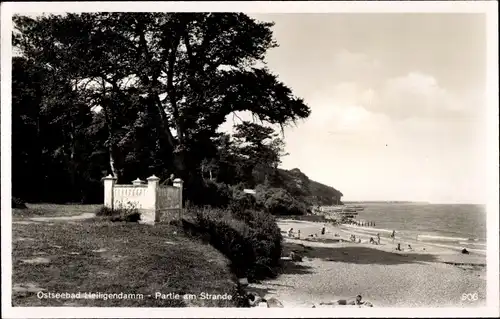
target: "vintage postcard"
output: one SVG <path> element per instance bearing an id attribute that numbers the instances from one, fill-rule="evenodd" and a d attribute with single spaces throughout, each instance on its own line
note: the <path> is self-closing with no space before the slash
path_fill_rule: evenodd
<path id="1" fill-rule="evenodd" d="M 2 318 L 239 317 L 495 317 L 499 316 L 498 103 L 498 5 L 496 1 L 394 2 L 372 1 L 320 2 L 64 2 L 2 3 L 1 127 L 2 137 Z"/>

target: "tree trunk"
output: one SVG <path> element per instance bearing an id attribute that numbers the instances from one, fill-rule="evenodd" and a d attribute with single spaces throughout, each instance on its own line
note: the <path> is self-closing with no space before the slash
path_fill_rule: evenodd
<path id="1" fill-rule="evenodd" d="M 166 115 L 158 94 L 156 90 L 160 85 L 157 77 L 159 74 L 153 74 L 151 81 L 145 72 L 139 76 L 147 88 L 148 94 L 152 99 L 157 108 L 162 125 L 165 137 L 174 152 L 174 166 L 177 172 L 182 178 L 186 178 L 186 166 L 184 162 L 184 150 L 177 148 L 183 144 L 183 137 L 184 133 L 181 126 L 176 103 L 176 93 L 172 81 L 176 59 L 176 55 L 180 40 L 180 35 L 176 35 L 169 53 L 167 57 L 169 68 L 168 67 L 167 93 L 172 105 L 175 125 L 177 129 L 177 141 L 173 136 L 170 130 L 170 123 Z M 151 55 L 149 51 L 143 24 L 137 20 L 136 32 L 139 37 L 139 45 L 146 61 L 151 59 Z"/>
<path id="2" fill-rule="evenodd" d="M 113 147 L 111 146 L 108 148 L 109 152 L 109 163 L 112 175 L 118 180 L 120 177 L 118 171 L 115 166 L 115 162 L 113 154 Z"/>
<path id="3" fill-rule="evenodd" d="M 70 129 L 69 133 L 70 141 L 70 166 L 69 164 L 70 170 L 70 181 L 72 190 L 71 194 L 72 200 L 74 195 L 75 199 L 76 199 L 76 194 L 77 194 L 76 190 L 78 186 L 76 182 L 77 178 L 76 166 L 75 159 L 75 145 L 74 124 L 70 122 Z"/>
<path id="4" fill-rule="evenodd" d="M 109 144 L 108 148 L 109 156 L 109 164 L 112 175 L 118 180 L 119 180 L 121 176 L 119 176 L 119 171 L 116 166 L 115 148 L 114 129 L 113 123 L 114 117 L 114 113 L 113 115 L 112 109 L 108 109 L 107 101 L 106 96 L 106 90 L 105 81 L 102 77 L 102 86 L 103 90 L 102 94 L 103 98 L 101 105 L 105 120 L 108 131 L 108 136 Z"/>

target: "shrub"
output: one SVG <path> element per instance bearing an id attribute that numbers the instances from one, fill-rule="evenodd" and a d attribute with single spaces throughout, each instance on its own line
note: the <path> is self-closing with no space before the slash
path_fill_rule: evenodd
<path id="1" fill-rule="evenodd" d="M 199 206 L 203 206 L 207 205 L 213 207 L 226 207 L 230 202 L 232 198 L 232 193 L 230 189 L 227 185 L 223 183 L 219 183 L 212 181 L 196 180 L 189 185 L 186 189 L 185 195 L 187 200 L 192 204 Z"/>
<path id="2" fill-rule="evenodd" d="M 133 203 L 128 202 L 126 206 L 121 204 L 119 207 L 112 209 L 108 207 L 104 206 L 100 207 L 96 213 L 96 216 L 107 218 L 111 221 L 116 222 L 122 222 L 120 221 L 129 222 L 137 222 L 141 220 L 141 215 L 139 211 Z"/>
<path id="3" fill-rule="evenodd" d="M 279 266 L 282 250 L 282 238 L 281 231 L 276 222 L 275 217 L 266 212 L 253 210 L 245 210 L 246 222 L 251 228 L 250 237 L 253 243 L 254 253 L 256 258 L 254 267 L 250 271 L 249 278 L 257 278 L 263 275 L 272 277 L 276 275 L 275 268 Z"/>
<path id="4" fill-rule="evenodd" d="M 281 254 L 281 244 L 282 236 L 273 216 L 263 212 L 248 210 L 240 210 L 236 216 L 230 210 L 216 209 L 206 209 L 194 208 L 188 213 L 195 217 L 193 222 L 183 221 L 184 229 L 186 233 L 203 237 L 214 247 L 220 251 L 230 260 L 233 272 L 239 277 L 247 277 L 251 280 L 277 275 L 274 269 L 279 265 Z"/>
<path id="5" fill-rule="evenodd" d="M 22 209 L 26 209 L 27 207 L 25 202 L 19 198 L 15 197 L 12 197 L 11 203 L 11 208 Z"/>
<path id="6" fill-rule="evenodd" d="M 257 197 L 257 203 L 263 206 L 266 211 L 271 214 L 276 215 L 303 215 L 307 214 L 307 208 L 306 204 L 297 200 L 289 193 L 285 190 L 281 188 L 274 188 L 262 189 L 262 188 L 258 190 Z"/>
<path id="7" fill-rule="evenodd" d="M 232 218 L 228 211 L 217 209 L 205 209 L 195 209 L 195 225 L 190 225 L 191 231 L 195 230 L 199 236 L 203 237 L 210 242 L 211 245 L 225 255 L 231 262 L 231 266 L 233 271 L 237 276 L 242 277 L 246 276 L 247 271 L 255 261 L 252 244 L 247 238 L 250 229 L 244 222 Z"/>
<path id="8" fill-rule="evenodd" d="M 233 194 L 232 199 L 229 204 L 229 208 L 232 213 L 237 216 L 241 214 L 245 211 L 250 209 L 255 210 L 259 208 L 255 196 L 245 193 L 242 191 L 237 189 L 233 189 Z"/>
<path id="9" fill-rule="evenodd" d="M 106 206 L 102 206 L 97 210 L 96 215 L 97 216 L 112 216 L 117 214 L 114 210 Z"/>

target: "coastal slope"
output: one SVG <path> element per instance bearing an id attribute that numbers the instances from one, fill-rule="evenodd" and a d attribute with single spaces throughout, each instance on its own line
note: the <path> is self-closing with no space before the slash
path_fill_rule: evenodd
<path id="1" fill-rule="evenodd" d="M 312 180 L 298 168 L 295 168 L 290 170 L 278 169 L 280 183 L 279 187 L 286 189 L 291 194 L 297 198 L 301 199 L 312 205 L 323 205 L 328 206 L 337 204 L 341 204 L 342 192 L 330 186 Z"/>

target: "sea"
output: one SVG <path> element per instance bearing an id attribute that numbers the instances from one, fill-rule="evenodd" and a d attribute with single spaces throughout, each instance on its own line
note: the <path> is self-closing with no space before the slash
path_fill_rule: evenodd
<path id="1" fill-rule="evenodd" d="M 417 203 L 349 203 L 348 206 L 357 205 L 365 208 L 358 212 L 357 220 L 374 222 L 375 226 L 368 227 L 371 231 L 386 233 L 396 231 L 396 237 L 416 239 L 418 234 L 418 240 L 445 244 L 458 247 L 467 247 L 486 251 L 486 205 L 464 204 L 439 204 Z"/>

